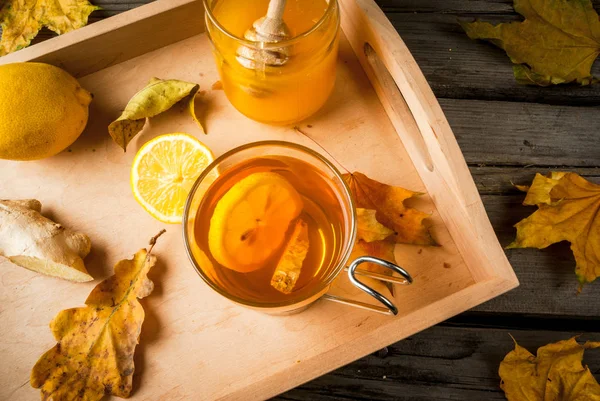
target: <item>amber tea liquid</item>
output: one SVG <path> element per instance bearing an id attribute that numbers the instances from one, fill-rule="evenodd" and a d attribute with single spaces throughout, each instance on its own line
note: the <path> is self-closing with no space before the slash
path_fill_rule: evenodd
<path id="1" fill-rule="evenodd" d="M 347 227 L 341 202 L 331 180 L 310 164 L 295 158 L 287 157 L 262 157 L 251 159 L 236 165 L 221 173 L 204 195 L 196 216 L 194 230 L 195 246 L 207 257 L 200 263 L 202 270 L 230 296 L 262 305 L 292 302 L 304 298 L 323 282 L 337 265 L 341 247 L 343 243 L 344 228 Z M 302 208 L 298 217 L 288 224 L 283 245 L 257 269 L 246 273 L 236 271 L 220 264 L 211 252 L 209 244 L 209 235 L 211 220 L 219 201 L 235 184 L 256 173 L 275 173 L 289 182 L 297 192 L 302 200 Z M 306 224 L 309 246 L 306 255 L 301 264 L 300 274 L 290 293 L 284 293 L 274 288 L 272 281 L 274 273 L 280 264 L 286 245 L 292 238 L 295 224 L 299 219 Z"/>

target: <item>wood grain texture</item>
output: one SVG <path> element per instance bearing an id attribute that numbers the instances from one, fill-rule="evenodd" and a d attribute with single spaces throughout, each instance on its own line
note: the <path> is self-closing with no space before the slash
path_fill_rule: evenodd
<path id="1" fill-rule="evenodd" d="M 574 272 L 575 262 L 567 242 L 549 246 L 543 251 L 535 249 L 514 249 L 506 251 L 510 262 L 520 280 L 520 287 L 475 308 L 479 311 L 510 313 L 519 313 L 566 316 L 595 317 L 600 309 L 600 300 L 598 296 L 600 289 L 600 281 L 585 286 L 583 292 L 577 296 L 578 283 Z M 535 207 L 521 205 L 524 197 L 521 193 L 514 195 L 484 195 L 483 198 L 488 214 L 502 245 L 507 245 L 515 239 L 516 231 L 512 226 L 535 211 Z"/>
<path id="2" fill-rule="evenodd" d="M 582 88 L 575 85 L 562 85 L 551 88 L 517 85 L 512 73 L 512 65 L 504 51 L 488 43 L 469 39 L 457 22 L 459 19 L 468 21 L 477 18 L 490 22 L 504 22 L 517 20 L 521 18 L 511 10 L 500 12 L 507 4 L 503 3 L 493 13 L 478 10 L 477 5 L 496 4 L 495 2 L 465 1 L 461 2 L 463 11 L 442 6 L 442 2 L 424 2 L 433 8 L 435 3 L 440 8 L 437 12 L 399 11 L 395 8 L 384 8 L 388 16 L 417 60 L 437 97 L 450 98 L 521 101 L 554 104 L 600 106 L 600 85 Z M 600 75 L 600 62 L 596 61 L 592 70 L 595 75 Z M 473 2 L 477 11 L 465 11 L 470 9 Z M 460 2 L 454 1 L 454 5 Z"/>
<path id="3" fill-rule="evenodd" d="M 196 15 L 202 21 L 203 9 L 202 3 L 196 1 L 170 0 L 166 2 L 155 2 L 132 13 L 124 13 L 105 20 L 100 24 L 91 24 L 75 31 L 64 34 L 54 39 L 21 50 L 5 56 L 0 60 L 0 64 L 28 61 L 44 62 L 61 67 L 77 78 L 79 78 L 114 65 L 201 33 L 204 31 L 204 25 L 188 17 Z"/>
<path id="4" fill-rule="evenodd" d="M 503 51 L 489 44 L 469 40 L 455 21 L 480 18 L 490 22 L 518 20 L 510 0 L 376 0 L 409 48 L 438 98 L 461 147 L 496 232 L 503 246 L 511 241 L 515 232 L 512 225 L 536 209 L 520 205 L 523 197 L 510 183 L 524 183 L 532 179 L 536 172 L 546 172 L 556 166 L 561 170 L 575 171 L 600 184 L 600 152 L 596 151 L 600 135 L 600 86 L 585 88 L 562 86 L 551 88 L 524 87 L 516 84 L 512 75 L 511 64 Z M 474 311 L 455 318 L 443 326 L 429 329 L 391 347 L 387 358 L 367 357 L 280 396 L 276 400 L 312 401 L 353 400 L 504 400 L 498 386 L 497 365 L 512 346 L 508 331 L 531 351 L 548 342 L 566 338 L 572 334 L 553 330 L 571 327 L 574 333 L 592 332 L 590 339 L 599 340 L 600 283 L 589 285 L 580 296 L 575 296 L 574 260 L 566 244 L 557 244 L 545 250 L 512 250 L 506 253 L 522 284 L 518 289 L 477 307 Z M 94 0 L 103 10 L 92 13 L 91 23 L 151 1 Z M 587 352 L 586 361 L 596 373 L 600 367 L 599 352 Z M 43 29 L 36 42 L 54 35 Z M 596 61 L 592 72 L 600 76 L 600 62 Z M 600 11 L 600 0 L 592 0 L 596 9 Z"/>
<path id="5" fill-rule="evenodd" d="M 107 271 L 116 260 L 133 251 L 141 233 L 155 233 L 161 224 L 150 218 L 131 196 L 128 177 L 132 158 L 143 143 L 161 134 L 176 131 L 198 135 L 217 155 L 243 144 L 268 139 L 288 140 L 322 151 L 323 147 L 337 163 L 393 185 L 399 185 L 429 194 L 416 198 L 414 205 L 431 213 L 431 227 L 439 247 L 396 246 L 404 267 L 414 275 L 414 283 L 393 294 L 401 312 L 394 318 L 322 302 L 302 313 L 279 319 L 231 304 L 202 283 L 189 265 L 181 236 L 181 227 L 174 226 L 160 239 L 164 247 L 155 252 L 165 269 L 158 282 L 166 291 L 146 301 L 164 329 L 157 337 L 155 325 L 144 325 L 142 336 L 155 335 L 152 362 L 140 371 L 143 377 L 154 377 L 138 387 L 135 398 L 188 399 L 200 393 L 203 399 L 256 401 L 282 392 L 458 314 L 515 287 L 518 283 L 485 213 L 482 202 L 455 139 L 430 88 L 393 27 L 371 0 L 341 0 L 342 21 L 360 23 L 345 27 L 340 42 L 337 85 L 327 105 L 307 121 L 306 135 L 290 127 L 266 126 L 245 118 L 228 102 L 223 91 L 205 91 L 197 104 L 207 111 L 204 125 L 209 136 L 200 134 L 193 120 L 176 108 L 152 119 L 123 153 L 106 133 L 107 124 L 120 113 L 124 104 L 151 76 L 170 77 L 199 83 L 205 89 L 218 79 L 208 36 L 186 29 L 195 26 L 198 2 L 190 0 L 151 3 L 135 13 L 127 13 L 4 57 L 0 62 L 49 60 L 80 76 L 81 85 L 95 95 L 85 133 L 68 150 L 50 159 L 29 163 L 0 161 L 0 191 L 6 198 L 41 198 L 49 210 L 58 211 L 65 226 L 83 229 L 92 239 L 95 251 L 85 263 Z M 41 334 L 48 332 L 44 325 L 57 310 L 80 303 L 85 286 L 48 279 L 6 263 L 0 271 L 0 305 L 11 305 L 2 311 L 2 338 L 18 338 L 28 349 L 0 346 L 0 359 L 12 361 L 10 366 L 0 365 L 0 398 L 9 396 L 24 401 L 40 396 L 32 389 L 15 384 L 25 381 L 33 361 L 47 346 Z M 403 118 L 413 115 L 417 126 L 391 125 L 401 119 L 384 109 L 387 94 L 378 94 L 361 64 L 362 44 L 383 37 L 391 48 L 376 46 L 388 66 L 407 103 Z M 422 135 L 426 127 L 426 152 L 431 152 L 431 171 L 406 143 Z M 343 283 L 348 279 L 343 273 L 336 282 L 353 300 L 370 301 Z M 328 291 L 325 285 L 298 305 L 306 305 Z M 125 38 L 144 40 L 144 48 L 132 48 Z M 201 375 L 189 375 L 190 369 L 206 366 Z M 56 298 L 53 285 L 61 285 L 63 296 Z M 101 38 L 101 46 L 91 48 L 86 45 Z M 37 319 L 23 320 L 34 309 Z M 182 33 L 191 32 L 193 36 L 181 40 Z M 90 268 L 96 278 L 106 275 Z M 147 29 L 156 23 L 161 30 Z"/>
<path id="6" fill-rule="evenodd" d="M 595 167 L 600 166 L 600 153 L 597 148 L 600 138 L 600 107 L 579 107 L 503 101 L 492 101 L 453 99 L 440 99 L 440 103 L 456 136 L 465 157 L 470 165 L 521 166 L 543 166 Z"/>
<path id="7" fill-rule="evenodd" d="M 512 327 L 492 328 L 454 327 L 445 325 L 435 327 L 388 347 L 387 351 L 364 358 L 274 399 L 278 401 L 335 400 L 376 401 L 487 400 L 506 400 L 499 386 L 498 366 L 504 356 L 515 347 L 509 333 L 523 346 L 534 354 L 537 348 L 547 343 L 569 338 L 581 333 L 543 330 L 533 332 L 516 329 Z M 594 373 L 600 368 L 600 351 L 588 350 L 583 359 Z M 600 331 L 585 333 L 580 339 L 596 341 L 600 338 Z"/>
<path id="8" fill-rule="evenodd" d="M 518 85 L 513 78 L 511 64 L 504 51 L 484 42 L 470 40 L 457 23 L 458 19 L 469 20 L 477 18 L 492 22 L 503 22 L 521 19 L 514 11 L 510 0 L 453 0 L 449 1 L 439 0 L 418 1 L 378 0 L 377 2 L 400 34 L 418 63 L 437 97 L 448 98 L 525 101 L 532 102 L 555 104 L 600 106 L 600 85 L 585 88 L 569 85 L 550 88 L 541 88 Z M 152 1 L 108 0 L 97 0 L 92 2 L 104 8 L 91 14 L 90 23 Z M 37 41 L 47 39 L 55 34 L 43 29 Z M 600 62 L 596 61 L 593 71 L 596 75 L 600 75 Z M 593 0 L 596 9 L 600 9 L 600 0 Z"/>
<path id="9" fill-rule="evenodd" d="M 473 165 L 469 168 L 481 195 L 518 195 L 523 193 L 515 188 L 514 184 L 518 184 L 523 185 L 531 183 L 536 173 L 547 174 L 552 171 L 568 171 L 577 173 L 594 183 L 600 184 L 600 167 L 581 168 L 577 167 L 562 166 L 552 167 L 527 166 L 517 167 L 506 167 L 508 166 L 497 167 L 482 165 Z"/>
<path id="10" fill-rule="evenodd" d="M 371 2 L 364 0 L 340 2 L 341 14 L 341 26 L 361 65 L 369 79 L 389 119 L 408 154 L 425 188 L 435 202 L 436 207 L 457 248 L 477 285 L 484 282 L 498 289 L 493 292 L 502 293 L 517 286 L 515 275 L 498 243 L 457 141 L 436 99 L 414 59 L 383 12 Z M 478 238 L 477 244 L 466 238 Z M 379 155 L 371 154 L 372 159 L 378 159 Z"/>

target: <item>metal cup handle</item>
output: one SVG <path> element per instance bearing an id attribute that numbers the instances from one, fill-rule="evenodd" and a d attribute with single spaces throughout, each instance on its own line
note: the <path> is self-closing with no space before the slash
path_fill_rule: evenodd
<path id="1" fill-rule="evenodd" d="M 354 260 L 346 269 L 350 280 L 353 285 L 374 298 L 384 306 L 379 306 L 329 294 L 322 295 L 322 298 L 328 300 L 388 315 L 398 315 L 398 310 L 394 303 L 383 295 L 357 279 L 356 275 L 368 277 L 378 280 L 395 284 L 404 285 L 412 285 L 413 279 L 407 271 L 398 265 L 382 259 L 369 256 L 362 256 Z M 374 263 L 391 270 L 395 273 L 399 274 L 402 278 L 394 277 L 357 268 L 361 263 Z"/>

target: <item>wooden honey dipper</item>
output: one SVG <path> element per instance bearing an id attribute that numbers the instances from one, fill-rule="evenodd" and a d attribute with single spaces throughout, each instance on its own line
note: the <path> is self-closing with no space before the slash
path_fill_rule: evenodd
<path id="1" fill-rule="evenodd" d="M 270 0 L 268 8 L 267 15 L 255 21 L 250 29 L 246 31 L 244 36 L 248 41 L 267 43 L 276 43 L 284 41 L 291 37 L 290 31 L 283 20 L 283 16 L 287 0 Z M 265 49 L 256 48 L 245 46 L 240 46 L 237 51 L 237 59 L 240 64 L 249 69 L 261 69 L 267 66 L 282 66 L 289 60 L 289 51 L 286 47 Z"/>

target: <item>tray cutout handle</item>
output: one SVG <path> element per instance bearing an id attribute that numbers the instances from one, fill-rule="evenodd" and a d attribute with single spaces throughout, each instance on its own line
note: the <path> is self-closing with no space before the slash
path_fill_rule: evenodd
<path id="1" fill-rule="evenodd" d="M 397 80 L 401 77 L 408 79 L 401 74 L 396 79 L 374 47 L 367 40 L 363 46 L 364 59 L 378 83 L 379 88 L 387 105 L 395 116 L 395 123 L 403 126 L 403 131 L 406 135 L 401 136 L 407 147 L 412 153 L 411 157 L 414 163 L 421 162 L 428 173 L 435 174 L 442 177 L 446 183 L 446 190 L 452 192 L 456 200 L 466 208 L 470 202 L 464 202 L 459 183 L 459 178 L 453 173 L 454 167 L 449 160 L 449 156 L 444 149 L 443 138 L 438 137 L 422 104 L 417 101 L 411 101 L 405 97 Z M 406 84 L 411 85 L 407 80 Z M 411 92 L 411 96 L 416 95 Z"/>
<path id="2" fill-rule="evenodd" d="M 364 43 L 364 52 L 366 59 L 370 65 L 374 74 L 381 84 L 381 89 L 388 100 L 393 112 L 402 118 L 402 122 L 406 125 L 407 131 L 411 133 L 418 132 L 420 135 L 412 135 L 415 146 L 423 163 L 429 172 L 434 172 L 434 165 L 426 143 L 423 137 L 413 114 L 407 104 L 393 77 L 373 48 L 369 43 Z"/>
<path id="3" fill-rule="evenodd" d="M 367 40 L 362 42 L 363 59 L 368 72 L 376 82 L 371 81 L 381 93 L 380 100 L 391 110 L 388 114 L 397 130 L 399 125 L 402 133 L 398 132 L 416 167 L 422 175 L 427 174 L 439 191 L 454 199 L 456 203 L 463 207 L 453 208 L 454 217 L 445 223 L 458 227 L 458 222 L 470 221 L 469 206 L 472 202 L 464 198 L 457 175 L 447 153 L 453 153 L 447 147 L 443 137 L 438 137 L 423 104 L 419 102 L 417 93 L 412 90 L 412 82 L 399 65 L 388 67 L 376 50 Z M 478 281 L 489 280 L 493 276 L 488 272 L 470 268 L 473 277 Z M 471 237 L 477 237 L 477 228 L 467 227 L 461 223 L 460 236 L 471 230 Z M 478 266 L 484 263 L 485 254 L 474 255 L 478 260 L 470 265 Z M 459 248 L 463 254 L 469 252 L 468 245 Z M 409 93 L 405 96 L 401 87 L 406 87 Z M 504 257 L 502 249 L 498 247 L 498 252 Z M 395 54 L 392 62 L 397 62 Z M 396 76 L 391 72 L 396 71 Z M 473 193 L 477 194 L 476 188 Z"/>

